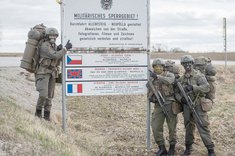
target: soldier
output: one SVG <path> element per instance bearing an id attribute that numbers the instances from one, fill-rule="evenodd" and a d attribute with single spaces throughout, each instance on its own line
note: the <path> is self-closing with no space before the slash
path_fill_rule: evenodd
<path id="1" fill-rule="evenodd" d="M 165 119 L 166 121 L 168 126 L 169 132 L 169 142 L 170 146 L 169 148 L 168 155 L 174 155 L 175 146 L 176 142 L 176 133 L 177 117 L 178 111 L 174 105 L 176 100 L 175 100 L 174 96 L 173 85 L 175 79 L 174 74 L 170 73 L 171 72 L 164 71 L 165 64 L 163 59 L 157 58 L 159 59 L 154 60 L 152 64 L 152 65 L 154 72 L 150 72 L 150 80 L 147 86 L 149 90 L 148 95 L 149 101 L 155 103 L 154 108 L 154 110 L 152 114 L 152 129 L 155 141 L 159 148 L 156 155 L 158 156 L 167 155 L 167 151 L 165 147 L 165 142 L 163 134 L 163 126 Z M 150 84 L 149 86 L 150 83 L 154 85 L 152 86 L 158 91 L 161 96 L 160 102 L 156 97 L 157 96 L 153 93 L 155 89 L 151 89 Z"/>
<path id="2" fill-rule="evenodd" d="M 185 68 L 185 72 L 183 76 L 179 78 L 178 83 L 179 81 L 182 85 L 187 95 L 194 103 L 193 107 L 195 111 L 195 113 L 189 106 L 189 104 L 187 100 L 179 94 L 175 97 L 183 104 L 184 109 L 183 110 L 184 123 L 186 130 L 185 142 L 186 148 L 184 152 L 184 155 L 190 155 L 192 150 L 192 145 L 194 142 L 194 138 L 195 124 L 196 124 L 202 140 L 204 144 L 208 150 L 208 156 L 215 156 L 214 148 L 214 144 L 212 141 L 210 134 L 208 117 L 207 113 L 204 108 L 203 110 L 202 103 L 204 103 L 206 93 L 210 90 L 209 85 L 204 75 L 200 72 L 194 69 L 193 68 L 194 60 L 191 55 L 186 55 L 182 57 L 181 58 L 181 65 Z"/>
<path id="3" fill-rule="evenodd" d="M 170 72 L 174 74 L 175 78 L 178 79 L 180 77 L 179 72 L 180 74 L 180 70 L 178 66 L 176 66 L 174 61 L 168 60 L 165 62 L 165 70 Z"/>
<path id="4" fill-rule="evenodd" d="M 54 96 L 54 92 L 56 79 L 58 76 L 58 67 L 62 58 L 67 51 L 68 50 L 72 48 L 72 44 L 68 41 L 64 48 L 62 48 L 62 45 L 56 46 L 55 41 L 59 34 L 58 33 L 57 29 L 53 28 L 47 28 L 45 33 L 46 37 L 45 42 L 42 43 L 39 47 L 39 56 L 40 54 L 39 64 L 38 68 L 35 73 L 35 81 L 36 89 L 39 93 L 39 97 L 37 102 L 35 116 L 42 118 L 42 110 L 44 106 L 44 119 L 50 121 L 50 113 L 52 104 L 51 101 Z"/>

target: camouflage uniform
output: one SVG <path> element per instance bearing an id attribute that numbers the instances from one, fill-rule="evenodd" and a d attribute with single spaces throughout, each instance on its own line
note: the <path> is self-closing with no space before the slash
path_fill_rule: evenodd
<path id="1" fill-rule="evenodd" d="M 67 50 L 60 45 L 62 47 L 58 48 L 55 43 L 56 37 L 58 37 L 58 31 L 54 28 L 48 28 L 46 31 L 47 39 L 46 41 L 42 43 L 39 47 L 39 56 L 40 54 L 39 64 L 38 68 L 35 73 L 35 81 L 36 89 L 39 93 L 39 97 L 37 103 L 35 115 L 41 118 L 42 116 L 42 110 L 44 107 L 44 119 L 50 121 L 50 114 L 52 103 L 51 104 L 52 99 L 54 96 L 54 91 L 55 87 L 56 79 L 58 76 L 58 66 L 59 66 L 63 56 L 67 51 Z M 69 42 L 68 42 L 65 47 L 69 47 L 67 49 L 72 47 L 72 45 L 68 46 Z"/>
<path id="2" fill-rule="evenodd" d="M 44 106 L 44 111 L 50 111 L 51 109 L 51 101 L 54 96 L 55 82 L 55 81 L 58 76 L 58 67 L 60 63 L 61 59 L 66 52 L 65 48 L 59 51 L 56 51 L 56 45 L 53 46 L 49 41 L 44 41 L 46 42 L 43 42 L 40 48 L 40 64 L 38 69 L 35 75 L 36 81 L 36 88 L 38 92 L 39 90 L 39 96 L 36 108 L 41 110 Z"/>
<path id="3" fill-rule="evenodd" d="M 181 77 L 178 80 L 186 90 L 187 86 L 192 86 L 192 90 L 188 92 L 188 94 L 194 103 L 195 105 L 195 109 L 199 116 L 202 121 L 202 126 L 199 122 L 195 115 L 191 110 L 187 104 L 187 103 L 183 102 L 184 101 L 182 97 L 180 97 L 180 93 L 176 96 L 178 100 L 182 102 L 183 105 L 183 111 L 184 123 L 186 130 L 185 142 L 186 146 L 185 155 L 191 155 L 192 145 L 193 144 L 195 139 L 194 138 L 195 124 L 196 124 L 202 140 L 204 144 L 207 148 L 208 150 L 208 154 L 212 156 L 214 155 L 214 144 L 212 141 L 209 128 L 209 122 L 207 113 L 202 107 L 202 103 L 205 98 L 206 94 L 210 89 L 209 83 L 207 81 L 205 77 L 201 72 L 191 68 L 190 72 L 185 72 L 185 74 Z M 192 58 L 190 55 L 187 57 Z"/>
<path id="4" fill-rule="evenodd" d="M 169 115 L 169 117 L 167 117 L 164 113 L 157 100 L 153 100 L 151 101 L 155 103 L 154 108 L 154 110 L 152 114 L 152 119 L 151 124 L 154 137 L 155 141 L 158 145 L 160 150 L 159 150 L 157 155 L 162 155 L 159 153 L 167 152 L 165 148 L 165 142 L 163 134 L 163 127 L 165 120 L 166 120 L 169 131 L 169 140 L 170 146 L 169 153 L 175 154 L 174 153 L 174 151 L 177 137 L 176 134 L 177 116 L 178 112 L 175 98 L 174 97 L 173 84 L 175 80 L 175 75 L 167 71 L 163 71 L 162 73 L 157 75 L 157 78 L 154 78 L 150 77 L 150 81 L 152 81 L 154 86 L 160 91 L 165 101 L 164 105 L 166 110 Z M 154 97 L 156 98 L 151 90 L 149 90 L 148 95 L 149 98 Z"/>
<path id="5" fill-rule="evenodd" d="M 168 72 L 165 72 L 158 76 L 159 78 L 154 80 L 153 83 L 159 90 L 162 94 L 166 102 L 165 103 L 165 107 L 167 111 L 170 116 L 169 118 L 165 116 L 162 109 L 158 103 L 157 101 L 154 106 L 154 110 L 152 114 L 152 128 L 155 140 L 155 142 L 159 145 L 164 145 L 165 143 L 163 135 L 163 125 L 165 120 L 165 118 L 167 123 L 169 131 L 169 143 L 172 145 L 176 144 L 176 130 L 177 118 L 177 114 L 174 114 L 172 110 L 172 103 L 175 102 L 173 88 L 172 83 L 173 85 L 174 80 L 174 76 L 173 74 Z"/>

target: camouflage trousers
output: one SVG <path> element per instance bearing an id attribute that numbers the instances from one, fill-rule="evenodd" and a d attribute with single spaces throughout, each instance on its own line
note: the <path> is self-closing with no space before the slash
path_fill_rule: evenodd
<path id="1" fill-rule="evenodd" d="M 36 85 L 36 89 L 39 93 L 39 95 L 37 103 L 36 109 L 42 110 L 43 107 L 44 109 L 44 111 L 50 111 L 51 109 L 52 104 L 52 100 L 54 96 L 54 92 L 56 80 L 51 74 L 37 74 L 36 76 L 35 74 Z"/>
<path id="2" fill-rule="evenodd" d="M 172 103 L 165 105 L 165 107 L 169 115 L 169 117 L 168 117 L 163 113 L 162 108 L 158 105 L 160 104 L 155 104 L 154 110 L 152 114 L 152 119 L 151 124 L 154 137 L 156 144 L 160 145 L 164 145 L 165 143 L 163 128 L 163 126 L 166 119 L 166 121 L 169 131 L 169 144 L 171 145 L 175 145 L 177 141 L 176 142 L 177 137 L 176 134 L 177 116 L 176 114 L 173 114 L 172 107 Z"/>
<path id="3" fill-rule="evenodd" d="M 199 104 L 197 104 L 195 108 L 195 109 L 199 116 L 202 121 L 202 125 L 200 125 L 198 120 L 195 115 L 190 109 L 187 105 L 184 105 L 183 118 L 184 116 L 184 124 L 186 129 L 185 140 L 185 144 L 193 145 L 195 139 L 194 137 L 195 125 L 197 126 L 199 133 L 203 142 L 206 147 L 214 147 L 214 145 L 211 138 L 210 133 L 209 126 L 209 122 L 207 112 L 203 111 L 201 105 Z"/>

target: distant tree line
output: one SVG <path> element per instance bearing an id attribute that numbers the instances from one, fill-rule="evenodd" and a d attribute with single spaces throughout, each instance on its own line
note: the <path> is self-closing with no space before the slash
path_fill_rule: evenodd
<path id="1" fill-rule="evenodd" d="M 150 52 L 157 53 L 162 53 L 166 52 L 167 54 L 167 52 L 178 53 L 184 53 L 188 52 L 186 51 L 181 48 L 177 47 L 171 48 L 169 49 L 167 45 L 159 43 L 157 43 L 153 45 L 150 50 L 152 51 Z"/>

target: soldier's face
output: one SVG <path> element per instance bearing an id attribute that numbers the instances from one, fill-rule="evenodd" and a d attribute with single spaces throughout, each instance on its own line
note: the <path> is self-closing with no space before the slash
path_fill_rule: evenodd
<path id="1" fill-rule="evenodd" d="M 191 62 L 186 62 L 182 64 L 186 72 L 187 72 L 191 71 L 193 67 L 193 63 Z"/>
<path id="2" fill-rule="evenodd" d="M 158 74 L 161 74 L 162 73 L 164 68 L 163 67 L 162 65 L 156 65 L 152 68 L 154 68 L 154 72 Z"/>
<path id="3" fill-rule="evenodd" d="M 56 42 L 56 36 L 49 36 L 49 41 L 52 45 L 53 44 Z"/>

